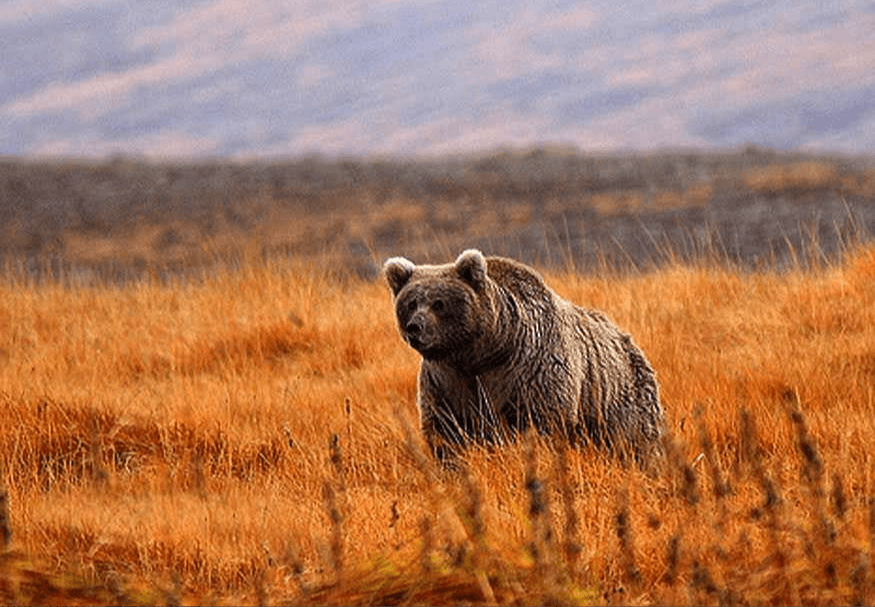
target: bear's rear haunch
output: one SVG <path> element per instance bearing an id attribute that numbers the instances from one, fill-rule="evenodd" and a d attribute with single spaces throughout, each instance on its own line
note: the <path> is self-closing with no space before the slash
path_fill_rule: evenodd
<path id="1" fill-rule="evenodd" d="M 510 259 L 484 256 L 478 250 L 466 250 L 451 265 L 416 265 L 404 258 L 390 258 L 383 269 L 394 296 L 395 310 L 401 336 L 423 356 L 419 375 L 418 398 L 422 431 L 433 452 L 442 460 L 467 443 L 501 444 L 532 427 L 542 434 L 560 435 L 575 443 L 591 443 L 643 461 L 661 450 L 663 418 L 654 371 L 638 346 L 602 313 L 583 309 L 554 294 L 535 270 Z"/>

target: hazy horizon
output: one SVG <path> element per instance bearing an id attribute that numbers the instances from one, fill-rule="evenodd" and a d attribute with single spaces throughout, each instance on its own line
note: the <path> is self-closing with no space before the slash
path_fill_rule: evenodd
<path id="1" fill-rule="evenodd" d="M 177 3 L 154 1 L 131 3 L 106 0 L 22 0 L 0 6 L 0 35 L 4 41 L 4 69 L 0 78 L 0 118 L 7 125 L 0 149 L 2 155 L 100 157 L 117 154 L 164 158 L 295 156 L 305 154 L 387 156 L 464 154 L 504 147 L 565 145 L 592 152 L 647 151 L 668 148 L 714 149 L 753 144 L 778 149 L 868 155 L 875 149 L 875 2 L 674 2 L 651 4 L 485 2 L 471 5 L 452 2 L 281 2 L 277 0 L 207 0 Z"/>

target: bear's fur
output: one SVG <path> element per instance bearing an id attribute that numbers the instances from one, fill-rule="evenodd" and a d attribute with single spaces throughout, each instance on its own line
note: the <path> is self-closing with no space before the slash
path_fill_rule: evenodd
<path id="1" fill-rule="evenodd" d="M 383 271 L 394 295 L 395 310 L 401 336 L 423 356 L 419 375 L 418 398 L 422 431 L 433 452 L 442 460 L 470 441 L 485 444 L 503 443 L 531 426 L 542 434 L 559 434 L 574 442 L 589 442 L 642 460 L 659 451 L 664 418 L 654 371 L 638 346 L 602 313 L 578 307 L 555 294 L 536 271 L 514 260 L 498 257 L 484 257 L 479 250 L 466 250 L 451 265 L 417 265 L 399 256 L 386 261 Z"/>

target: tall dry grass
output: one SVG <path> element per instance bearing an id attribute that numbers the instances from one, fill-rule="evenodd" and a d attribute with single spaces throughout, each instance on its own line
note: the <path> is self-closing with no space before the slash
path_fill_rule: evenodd
<path id="1" fill-rule="evenodd" d="M 0 491 L 0 600 L 13 603 L 578 604 L 696 604 L 719 603 L 870 604 L 875 602 L 875 460 L 875 247 L 855 248 L 839 266 L 774 273 L 742 273 L 728 268 L 678 265 L 631 277 L 552 274 L 547 279 L 565 298 L 603 310 L 634 335 L 658 371 L 672 435 L 667 464 L 659 471 L 628 468 L 594 450 L 573 450 L 527 437 L 502 450 L 471 450 L 461 471 L 441 471 L 421 451 L 414 401 L 418 358 L 397 336 L 386 286 L 287 262 L 251 262 L 196 280 L 162 283 L 146 280 L 116 287 L 76 286 L 8 277 L 0 285 Z"/>

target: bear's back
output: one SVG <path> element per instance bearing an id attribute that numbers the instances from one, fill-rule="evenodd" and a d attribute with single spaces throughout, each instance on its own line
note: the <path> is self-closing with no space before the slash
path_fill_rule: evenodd
<path id="1" fill-rule="evenodd" d="M 523 264 L 507 258 L 494 256 L 487 258 L 488 276 L 499 286 L 514 294 L 524 302 L 542 302 L 552 299 L 554 294 L 549 288 L 541 275 L 535 270 Z"/>

